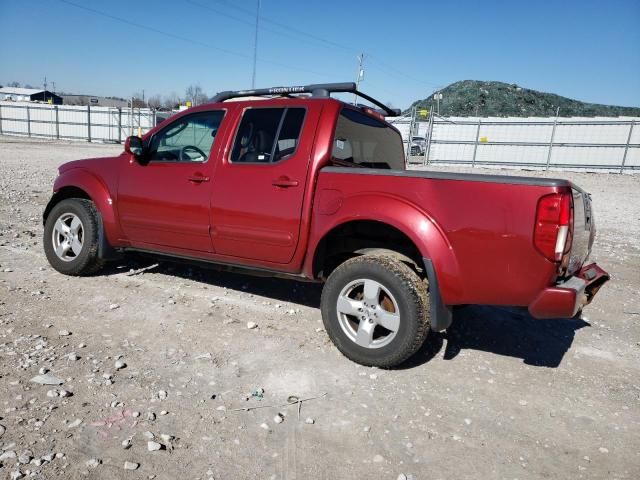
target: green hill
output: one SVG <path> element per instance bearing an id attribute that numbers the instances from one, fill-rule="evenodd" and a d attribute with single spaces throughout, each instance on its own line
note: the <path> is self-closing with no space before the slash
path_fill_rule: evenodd
<path id="1" fill-rule="evenodd" d="M 497 116 L 501 117 L 512 116 L 520 117 L 541 116 L 555 116 L 557 107 L 561 107 L 558 114 L 563 117 L 580 116 L 590 117 L 595 116 L 640 116 L 640 108 L 615 106 L 587 103 L 554 94 L 528 89 L 517 85 L 494 81 L 465 80 L 453 83 L 440 91 L 443 97 L 440 101 L 440 114 L 444 116 Z M 411 107 L 416 106 L 420 109 L 431 109 L 436 103 L 432 96 L 412 103 Z"/>

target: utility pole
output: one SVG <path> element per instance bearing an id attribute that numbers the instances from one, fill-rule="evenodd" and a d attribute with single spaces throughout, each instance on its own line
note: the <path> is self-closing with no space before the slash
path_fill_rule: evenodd
<path id="1" fill-rule="evenodd" d="M 47 101 L 46 97 L 47 83 L 47 79 L 45 75 L 43 84 L 44 86 L 44 99 L 45 103 Z"/>
<path id="2" fill-rule="evenodd" d="M 52 83 L 52 93 L 55 93 L 56 89 L 56 84 L 54 80 Z"/>
<path id="3" fill-rule="evenodd" d="M 261 4 L 260 0 L 257 0 L 257 5 L 255 27 L 254 46 L 253 67 L 251 87 L 253 89 L 255 88 L 256 72 L 257 57 L 258 41 L 259 24 L 260 8 Z"/>
<path id="4" fill-rule="evenodd" d="M 437 115 L 440 115 L 440 110 L 439 105 L 440 101 L 443 97 L 442 93 L 438 92 L 436 92 L 433 98 L 436 100 L 437 104 Z"/>
<path id="5" fill-rule="evenodd" d="M 364 63 L 365 57 L 366 57 L 364 53 L 362 53 L 357 57 L 358 63 L 358 67 L 356 81 L 356 90 L 359 90 L 359 85 L 364 79 Z M 357 94 L 354 94 L 354 105 L 357 104 Z"/>
<path id="6" fill-rule="evenodd" d="M 133 134 L 133 104 L 134 98 L 132 95 L 130 103 L 130 113 L 129 118 L 130 134 L 128 135 L 132 136 Z"/>
<path id="7" fill-rule="evenodd" d="M 145 99 L 145 92 L 143 88 L 142 91 L 142 100 L 143 106 L 146 106 Z"/>

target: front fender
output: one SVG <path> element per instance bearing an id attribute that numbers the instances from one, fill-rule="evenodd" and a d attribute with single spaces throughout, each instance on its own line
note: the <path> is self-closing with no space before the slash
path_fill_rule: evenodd
<path id="1" fill-rule="evenodd" d="M 313 217 L 308 255 L 305 260 L 304 271 L 307 276 L 313 276 L 313 260 L 321 240 L 335 228 L 348 222 L 367 220 L 385 223 L 404 233 L 415 245 L 424 258 L 430 259 L 433 264 L 444 303 L 449 304 L 457 303 L 462 294 L 459 278 L 459 265 L 454 252 L 445 234 L 436 221 L 425 211 L 404 199 L 388 194 L 375 192 L 342 197 L 338 202 L 334 197 L 330 199 L 331 204 L 338 208 L 325 208 L 321 194 Z"/>
<path id="2" fill-rule="evenodd" d="M 123 236 L 117 217 L 113 196 L 106 184 L 98 177 L 92 173 L 82 168 L 73 168 L 62 172 L 56 179 L 53 188 L 54 193 L 45 211 L 48 212 L 61 198 L 68 198 L 62 193 L 67 189 L 81 189 L 92 200 L 101 216 L 102 223 L 104 228 L 104 233 L 110 245 L 115 246 Z"/>

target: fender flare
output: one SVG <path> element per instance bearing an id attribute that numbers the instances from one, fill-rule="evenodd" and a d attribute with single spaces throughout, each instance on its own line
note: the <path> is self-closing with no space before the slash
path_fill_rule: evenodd
<path id="1" fill-rule="evenodd" d="M 117 217 L 112 196 L 107 187 L 99 178 L 86 170 L 81 168 L 72 168 L 61 173 L 55 180 L 53 190 L 54 192 L 47 206 L 43 215 L 44 221 L 52 207 L 65 197 L 60 198 L 59 193 L 69 187 L 81 190 L 93 201 L 99 214 L 99 222 L 102 227 L 101 237 L 104 237 L 102 241 L 110 245 L 115 245 L 117 240 L 123 237 L 123 235 Z"/>
<path id="2" fill-rule="evenodd" d="M 431 282 L 436 285 L 441 297 L 438 303 L 442 306 L 458 303 L 463 291 L 459 279 L 459 265 L 454 251 L 443 230 L 433 217 L 427 212 L 413 204 L 393 195 L 370 192 L 341 198 L 340 207 L 329 215 L 324 215 L 316 212 L 313 219 L 308 254 L 305 260 L 304 273 L 313 278 L 313 262 L 321 241 L 336 228 L 353 221 L 369 220 L 388 224 L 406 235 L 415 245 L 424 259 L 428 259 L 432 267 L 426 267 Z"/>

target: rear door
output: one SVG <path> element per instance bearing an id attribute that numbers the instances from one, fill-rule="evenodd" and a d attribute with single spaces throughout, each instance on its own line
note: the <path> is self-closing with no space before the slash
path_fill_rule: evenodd
<path id="1" fill-rule="evenodd" d="M 217 147 L 216 137 L 224 135 L 221 127 L 224 114 L 223 110 L 197 112 L 168 121 L 168 125 L 150 138 L 148 148 L 149 164 L 142 166 L 131 157 L 121 171 L 118 190 L 118 208 L 122 229 L 133 246 L 152 248 L 163 246 L 194 251 L 211 252 L 209 200 L 210 202 L 211 180 Z"/>
<path id="2" fill-rule="evenodd" d="M 229 150 L 220 164 L 213 179 L 211 206 L 213 247 L 216 253 L 231 257 L 285 264 L 292 259 L 298 242 L 302 207 L 314 137 L 321 104 L 303 107 L 277 108 L 248 108 L 244 110 Z"/>

